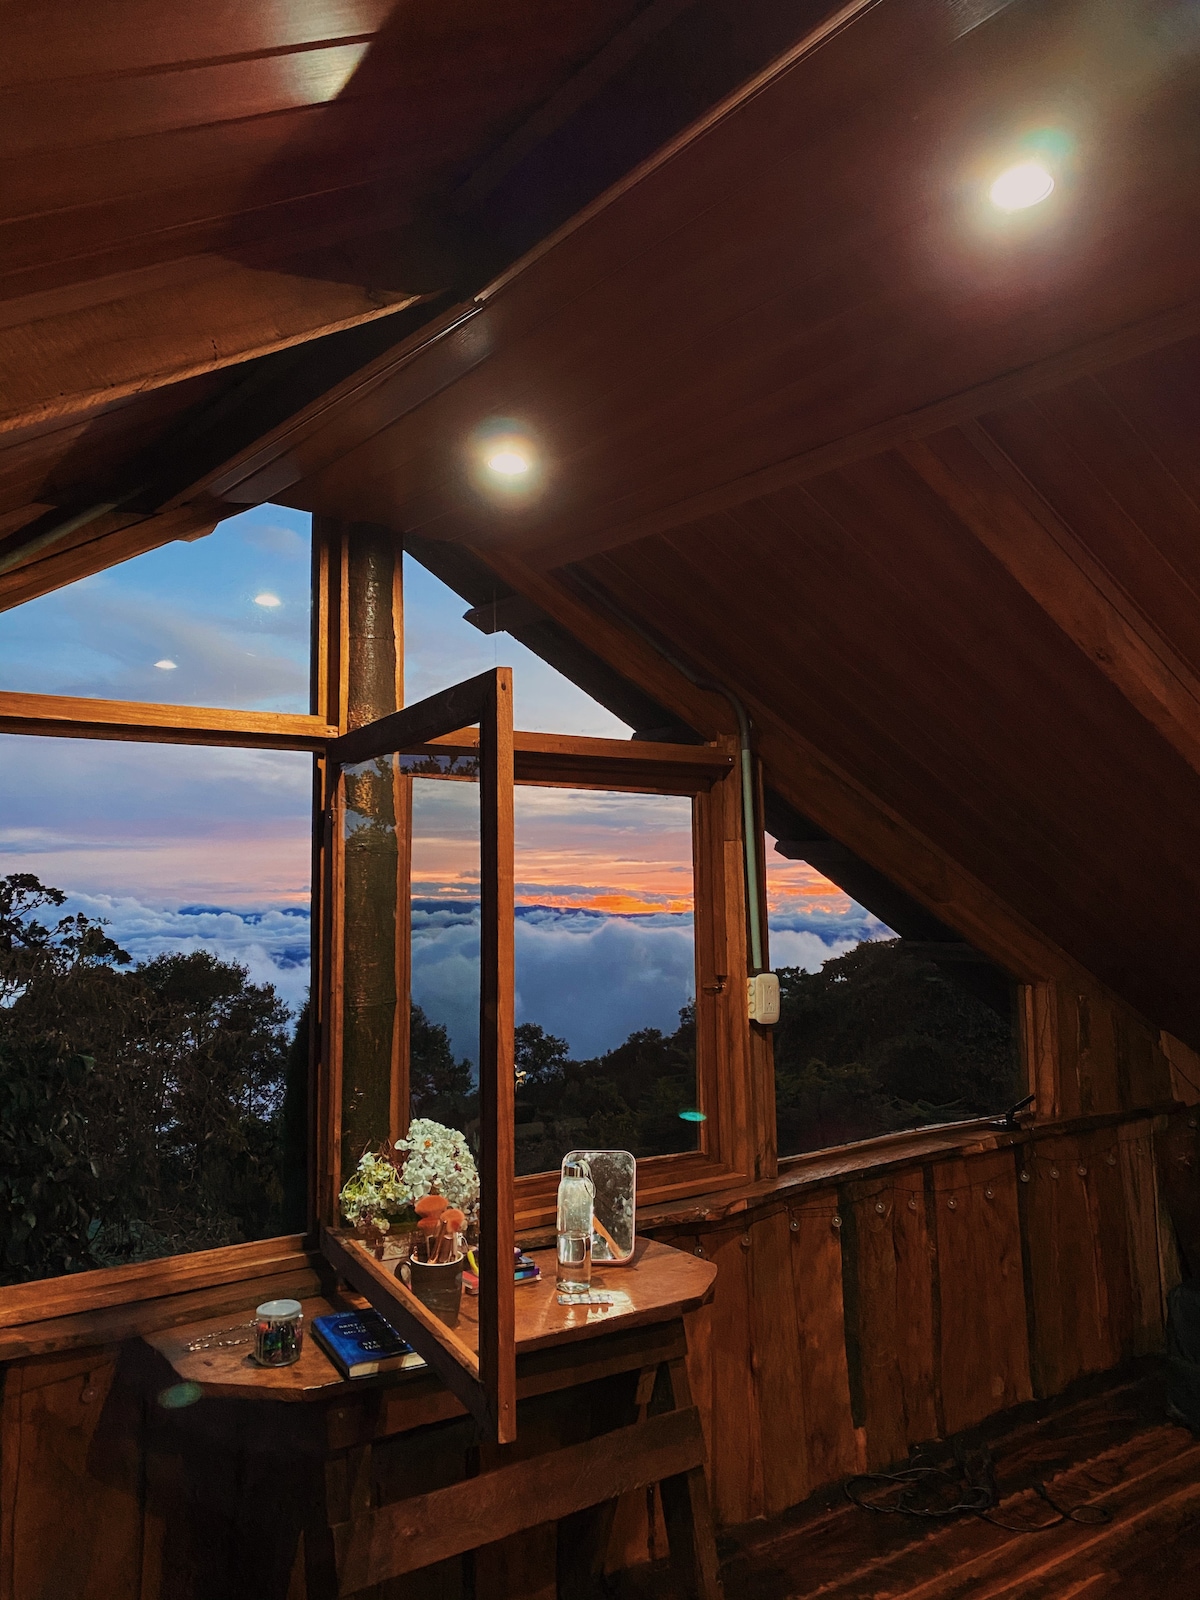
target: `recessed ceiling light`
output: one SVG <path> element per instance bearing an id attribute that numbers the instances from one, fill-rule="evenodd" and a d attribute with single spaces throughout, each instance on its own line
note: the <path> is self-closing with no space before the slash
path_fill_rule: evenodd
<path id="1" fill-rule="evenodd" d="M 273 608 L 281 605 L 281 601 L 279 597 L 269 592 L 264 592 L 255 596 L 254 601 L 255 604 L 265 608 Z"/>
<path id="2" fill-rule="evenodd" d="M 993 181 L 989 191 L 990 200 L 999 209 L 1010 212 L 1030 207 L 1047 198 L 1054 189 L 1054 179 L 1048 170 L 1037 161 L 1024 161 L 1008 168 Z"/>
<path id="3" fill-rule="evenodd" d="M 530 469 L 531 463 L 528 457 L 516 449 L 506 448 L 498 451 L 486 458 L 486 465 L 493 472 L 506 477 L 514 477 L 527 473 Z"/>
<path id="4" fill-rule="evenodd" d="M 176 669 L 177 665 L 174 661 L 165 658 L 155 662 L 154 666 L 158 669 L 166 671 Z"/>

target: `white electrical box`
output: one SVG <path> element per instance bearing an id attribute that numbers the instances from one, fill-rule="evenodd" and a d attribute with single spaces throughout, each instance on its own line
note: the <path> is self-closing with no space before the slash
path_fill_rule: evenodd
<path id="1" fill-rule="evenodd" d="M 748 979 L 748 998 L 749 1020 L 765 1026 L 777 1024 L 780 1014 L 780 991 L 778 975 L 773 972 L 758 973 Z"/>

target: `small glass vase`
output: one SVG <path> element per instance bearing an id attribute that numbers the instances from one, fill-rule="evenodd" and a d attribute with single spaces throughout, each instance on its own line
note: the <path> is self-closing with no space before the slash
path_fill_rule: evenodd
<path id="1" fill-rule="evenodd" d="M 399 1262 L 407 1259 L 412 1255 L 418 1237 L 415 1218 L 406 1218 L 398 1221 L 392 1220 L 385 1230 L 373 1221 L 360 1222 L 354 1229 L 355 1234 L 378 1261 Z"/>

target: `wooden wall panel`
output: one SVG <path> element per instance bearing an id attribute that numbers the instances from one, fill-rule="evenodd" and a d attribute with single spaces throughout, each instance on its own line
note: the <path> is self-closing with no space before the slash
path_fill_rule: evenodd
<path id="1" fill-rule="evenodd" d="M 750 1345 L 752 1370 L 760 1404 L 760 1436 L 763 1459 L 763 1512 L 770 1517 L 803 1499 L 811 1488 L 807 1446 L 811 1437 L 806 1414 L 806 1351 L 802 1345 L 800 1311 L 793 1269 L 798 1267 L 801 1283 L 806 1275 L 801 1246 L 793 1247 L 793 1239 L 799 1239 L 800 1221 L 780 1210 L 754 1223 L 749 1231 L 750 1307 Z"/>
<path id="2" fill-rule="evenodd" d="M 1157 1345 L 1162 1330 L 1152 1159 L 1147 1122 L 1040 1142 L 1025 1160 L 1029 1178 L 1021 1193 L 1027 1266 L 1031 1295 L 1032 1361 L 1036 1393 L 1050 1396 L 1084 1373 L 1102 1371 Z"/>
<path id="3" fill-rule="evenodd" d="M 762 1477 L 763 1469 L 758 1396 L 752 1371 L 749 1332 L 751 1327 L 748 1228 L 745 1224 L 718 1229 L 704 1238 L 705 1253 L 717 1264 L 719 1290 L 712 1307 L 711 1388 L 713 1403 L 710 1442 L 710 1467 L 714 1512 L 719 1523 L 736 1524 L 761 1514 L 763 1501 Z"/>
<path id="4" fill-rule="evenodd" d="M 1151 1122 L 1134 1121 L 1119 1128 L 1118 1154 L 1124 1198 L 1133 1324 L 1131 1354 L 1140 1355 L 1161 1348 L 1164 1328 L 1164 1307 L 1158 1251 L 1158 1211 Z"/>
<path id="5" fill-rule="evenodd" d="M 1200 1120 L 1194 1112 L 1170 1119 L 1166 1126 L 1156 1130 L 1154 1142 L 1161 1201 L 1189 1276 L 1200 1277 L 1200 1135 L 1198 1128 Z"/>
<path id="6" fill-rule="evenodd" d="M 1162 1098 L 1173 1099 L 1186 1105 L 1200 1104 L 1200 1054 L 1166 1032 L 1160 1034 L 1160 1050 L 1165 1059 L 1169 1085 L 1168 1093 Z"/>
<path id="7" fill-rule="evenodd" d="M 968 1159 L 947 1161 L 933 1167 L 930 1187 L 939 1281 L 939 1373 L 945 1431 L 952 1434 L 977 1423 L 990 1413 L 1032 1397 L 1016 1177 L 1009 1152 L 996 1152 Z"/>
<path id="8" fill-rule="evenodd" d="M 840 1213 L 833 1210 L 833 1195 L 819 1195 L 791 1207 L 792 1269 L 800 1336 L 800 1382 L 803 1390 L 805 1425 L 804 1443 L 810 1490 L 861 1467 L 861 1449 L 853 1428 L 844 1333 Z M 762 1395 L 760 1407 L 773 1402 L 773 1396 Z"/>
<path id="9" fill-rule="evenodd" d="M 927 1220 L 927 1199 L 921 1170 L 847 1186 L 841 1202 L 846 1336 L 855 1424 L 863 1431 L 867 1466 L 872 1469 L 905 1458 L 910 1444 L 936 1437 L 940 1404 L 934 1361 L 934 1255 Z"/>
<path id="10" fill-rule="evenodd" d="M 0 1509 L 0 1595 L 5 1600 L 53 1600 L 69 1595 L 75 1600 L 107 1600 L 139 1593 L 141 1557 L 140 1424 L 137 1400 L 117 1380 L 119 1351 L 102 1349 L 75 1356 L 48 1358 L 9 1369 L 5 1380 L 3 1505 Z"/>

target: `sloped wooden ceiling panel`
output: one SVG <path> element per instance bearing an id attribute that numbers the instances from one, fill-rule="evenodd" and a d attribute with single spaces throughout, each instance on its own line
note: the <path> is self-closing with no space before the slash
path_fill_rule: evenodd
<path id="1" fill-rule="evenodd" d="M 629 188 L 490 295 L 486 314 L 495 357 L 415 415 L 325 467 L 314 451 L 304 498 L 322 507 L 353 497 L 366 515 L 483 547 L 493 541 L 548 566 L 676 523 L 849 460 L 1200 331 L 1200 163 L 1193 110 L 1200 83 L 1195 50 L 1163 47 L 1168 7 L 1159 0 L 1054 0 L 1010 5 L 959 38 L 956 5 L 883 0 Z M 519 417 L 548 460 L 548 489 L 525 511 L 502 515 L 472 492 L 463 470 L 463 445 L 482 418 Z M 986 204 L 986 180 L 1043 127 L 1061 137 L 1057 192 L 1043 207 L 1003 218 Z"/>
<path id="2" fill-rule="evenodd" d="M 947 852 L 1091 971 L 1179 1036 L 1200 1037 L 1200 988 L 1195 981 L 1200 868 L 1194 845 L 1200 810 L 1200 774 L 1170 747 L 901 458 L 889 453 L 722 514 L 594 557 L 581 569 L 694 663 L 735 689 L 755 711 L 779 717 Z"/>
<path id="3" fill-rule="evenodd" d="M 377 316 L 448 283 L 454 244 L 420 209 L 430 195 L 521 121 L 638 12 L 638 0 L 563 6 L 548 0 L 497 0 L 483 8 L 462 0 L 292 0 L 255 4 L 120 0 L 98 7 L 83 0 L 12 0 L 5 8 L 0 70 L 0 427 L 20 425 L 221 366 Z"/>

